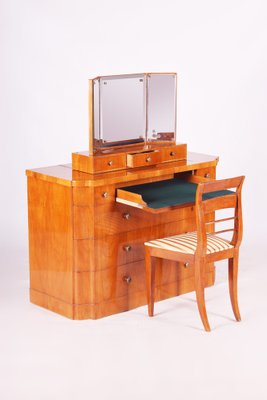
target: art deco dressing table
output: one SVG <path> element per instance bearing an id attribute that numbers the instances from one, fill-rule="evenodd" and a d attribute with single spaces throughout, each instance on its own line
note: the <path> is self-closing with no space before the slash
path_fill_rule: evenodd
<path id="1" fill-rule="evenodd" d="M 72 319 L 95 319 L 131 309 L 146 304 L 146 292 L 144 250 L 144 242 L 152 239 L 195 230 L 194 197 L 192 191 L 198 182 L 215 178 L 218 157 L 187 152 L 186 144 L 176 144 L 176 73 L 150 73 L 141 74 L 101 77 L 89 80 L 89 110 L 90 144 L 88 152 L 72 153 L 72 164 L 27 170 L 28 186 L 29 241 L 30 265 L 30 298 L 31 302 Z M 194 291 L 194 267 L 186 263 L 179 265 L 172 261 L 164 260 L 156 275 L 156 301 Z M 208 264 L 206 272 L 206 286 L 213 285 L 215 276 L 214 264 Z"/>

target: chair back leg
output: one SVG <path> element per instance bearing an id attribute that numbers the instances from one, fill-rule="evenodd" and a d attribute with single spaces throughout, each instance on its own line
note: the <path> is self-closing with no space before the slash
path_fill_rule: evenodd
<path id="1" fill-rule="evenodd" d="M 155 286 L 155 263 L 152 263 L 150 252 L 150 249 L 147 245 L 145 248 L 145 255 L 146 273 L 147 289 L 147 293 L 148 313 L 151 318 L 154 314 Z"/>
<path id="2" fill-rule="evenodd" d="M 241 321 L 241 318 L 238 305 L 237 288 L 238 268 L 238 262 L 239 254 L 238 250 L 236 250 L 233 258 L 228 259 L 228 272 L 229 290 L 232 308 L 234 314 L 237 321 Z"/>

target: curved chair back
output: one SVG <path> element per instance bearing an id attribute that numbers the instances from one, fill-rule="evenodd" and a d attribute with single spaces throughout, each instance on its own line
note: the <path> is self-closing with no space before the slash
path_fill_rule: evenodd
<path id="1" fill-rule="evenodd" d="M 199 184 L 196 194 L 196 213 L 197 235 L 197 246 L 196 253 L 200 256 L 205 256 L 207 248 L 207 233 L 211 233 L 215 235 L 228 232 L 233 232 L 232 238 L 230 242 L 235 248 L 239 247 L 241 243 L 243 231 L 241 196 L 242 187 L 245 177 L 243 176 L 238 177 L 202 183 Z M 215 215 L 215 211 L 223 209 L 228 209 L 233 207 L 234 211 L 234 216 L 229 218 L 215 219 L 211 220 L 206 218 L 207 214 Z M 215 227 L 216 223 L 229 221 L 233 220 L 233 228 L 221 230 L 222 231 L 207 232 L 207 225 Z M 218 197 L 214 197 L 214 192 L 212 198 L 209 198 L 209 193 L 218 191 Z M 228 189 L 236 189 L 235 191 Z"/>

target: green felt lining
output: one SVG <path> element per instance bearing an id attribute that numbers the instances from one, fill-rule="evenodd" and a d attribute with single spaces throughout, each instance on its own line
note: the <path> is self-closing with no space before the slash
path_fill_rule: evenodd
<path id="1" fill-rule="evenodd" d="M 171 206 L 180 205 L 188 203 L 194 203 L 197 189 L 197 184 L 177 179 L 170 179 L 157 182 L 125 187 L 120 189 L 141 195 L 143 199 L 147 204 L 149 208 L 157 209 Z M 203 194 L 203 200 L 207 199 L 232 194 L 234 191 L 226 190 L 222 190 Z"/>

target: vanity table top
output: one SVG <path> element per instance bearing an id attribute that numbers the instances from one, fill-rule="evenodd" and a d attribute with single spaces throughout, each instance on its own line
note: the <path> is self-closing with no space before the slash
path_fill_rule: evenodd
<path id="1" fill-rule="evenodd" d="M 207 155 L 188 151 L 186 160 L 165 163 L 148 167 L 136 168 L 132 170 L 123 170 L 112 172 L 108 172 L 96 174 L 90 174 L 73 170 L 72 169 L 72 163 L 68 164 L 39 168 L 35 168 L 26 170 L 26 175 L 29 177 L 34 177 L 43 180 L 60 184 L 65 186 L 82 187 L 95 187 L 110 184 L 115 184 L 121 182 L 135 181 L 139 179 L 154 178 L 152 177 L 170 175 L 176 173 L 189 171 L 194 169 L 205 168 L 218 165 L 219 157 L 217 156 Z"/>

